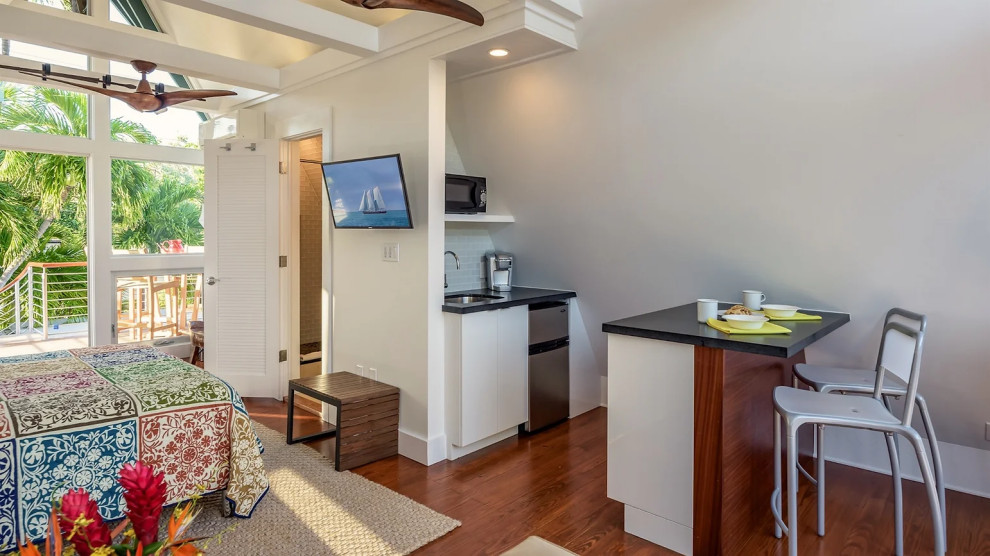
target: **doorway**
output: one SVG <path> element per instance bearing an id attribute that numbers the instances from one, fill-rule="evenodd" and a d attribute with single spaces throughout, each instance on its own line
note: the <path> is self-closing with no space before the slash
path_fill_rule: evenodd
<path id="1" fill-rule="evenodd" d="M 321 163 L 323 156 L 323 139 L 321 134 L 294 141 L 290 149 L 293 179 L 289 185 L 293 190 L 293 214 L 291 224 L 294 228 L 292 252 L 297 253 L 298 268 L 292 303 L 299 310 L 294 310 L 292 318 L 299 331 L 298 338 L 299 359 L 298 374 L 293 373 L 293 378 L 303 378 L 322 375 L 324 366 L 323 359 L 327 352 L 323 344 L 324 318 L 324 279 L 323 275 L 324 231 L 324 189 Z M 322 412 L 322 404 L 305 396 L 296 396 L 296 405 L 301 409 L 318 414 Z"/>

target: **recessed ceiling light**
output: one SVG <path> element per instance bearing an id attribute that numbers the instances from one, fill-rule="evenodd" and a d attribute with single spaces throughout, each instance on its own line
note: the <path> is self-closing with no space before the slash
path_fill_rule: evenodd
<path id="1" fill-rule="evenodd" d="M 504 57 L 509 55 L 509 50 L 502 48 L 494 48 L 489 51 L 490 55 L 494 57 Z"/>

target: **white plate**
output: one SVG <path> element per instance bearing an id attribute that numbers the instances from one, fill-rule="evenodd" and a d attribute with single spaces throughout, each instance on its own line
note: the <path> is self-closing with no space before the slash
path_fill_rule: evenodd
<path id="1" fill-rule="evenodd" d="M 723 317 L 725 314 L 727 310 L 719 310 L 718 309 L 717 314 L 719 317 Z M 754 315 L 764 315 L 764 311 L 752 311 L 753 316 Z"/>
<path id="2" fill-rule="evenodd" d="M 723 317 L 731 328 L 747 330 L 756 330 L 762 328 L 763 326 L 769 319 L 762 315 L 727 315 Z"/>
<path id="3" fill-rule="evenodd" d="M 786 318 L 792 317 L 801 308 L 791 305 L 781 305 L 768 304 L 763 305 L 764 313 L 771 317 Z"/>

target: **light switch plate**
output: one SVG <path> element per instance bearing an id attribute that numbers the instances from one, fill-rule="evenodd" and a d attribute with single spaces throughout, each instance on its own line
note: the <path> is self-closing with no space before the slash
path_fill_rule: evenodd
<path id="1" fill-rule="evenodd" d="M 985 423 L 985 437 L 987 441 L 990 441 L 990 422 Z"/>
<path id="2" fill-rule="evenodd" d="M 399 243 L 383 243 L 382 257 L 383 261 L 390 262 L 399 262 Z"/>
<path id="3" fill-rule="evenodd" d="M 378 376 L 378 372 L 376 368 L 370 367 L 368 370 L 367 378 L 369 378 L 373 380 L 377 380 Z"/>
<path id="4" fill-rule="evenodd" d="M 364 366 L 362 365 L 355 365 L 355 374 L 356 374 L 363 377 L 365 376 Z"/>

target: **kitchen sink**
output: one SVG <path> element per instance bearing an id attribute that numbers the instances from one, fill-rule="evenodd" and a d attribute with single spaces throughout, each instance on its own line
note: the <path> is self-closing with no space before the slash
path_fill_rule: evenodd
<path id="1" fill-rule="evenodd" d="M 501 296 L 478 294 L 469 294 L 467 295 L 455 294 L 445 296 L 445 301 L 450 303 L 459 304 L 467 304 L 500 299 L 504 298 Z"/>

